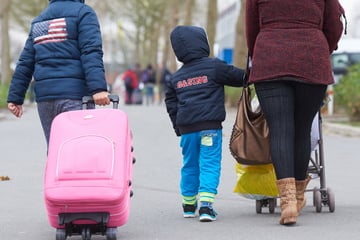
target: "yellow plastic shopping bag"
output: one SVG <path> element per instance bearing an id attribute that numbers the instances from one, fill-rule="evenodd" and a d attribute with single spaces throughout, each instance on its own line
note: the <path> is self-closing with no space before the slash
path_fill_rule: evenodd
<path id="1" fill-rule="evenodd" d="M 246 198 L 258 200 L 269 198 L 273 198 L 278 196 L 278 190 L 276 184 L 276 178 L 274 169 L 272 164 L 256 165 L 245 165 L 236 163 L 235 167 L 237 176 L 237 181 L 234 190 L 235 193 L 237 193 Z"/>

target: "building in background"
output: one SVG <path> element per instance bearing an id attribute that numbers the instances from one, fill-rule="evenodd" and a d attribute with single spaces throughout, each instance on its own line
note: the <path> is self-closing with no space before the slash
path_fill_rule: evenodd
<path id="1" fill-rule="evenodd" d="M 235 37 L 236 23 L 238 16 L 240 12 L 240 1 L 236 0 L 232 0 L 228 1 L 219 1 L 219 13 L 217 25 L 217 33 L 215 47 L 215 55 L 219 58 L 225 61 L 230 64 L 234 63 L 233 62 L 233 50 L 235 43 Z"/>

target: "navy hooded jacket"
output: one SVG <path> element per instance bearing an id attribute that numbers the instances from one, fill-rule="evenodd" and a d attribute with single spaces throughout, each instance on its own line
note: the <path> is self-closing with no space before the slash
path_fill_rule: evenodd
<path id="1" fill-rule="evenodd" d="M 17 104 L 23 104 L 24 98 L 29 84 L 33 77 L 35 81 L 34 88 L 37 102 L 58 99 L 80 99 L 86 95 L 92 95 L 107 89 L 104 70 L 103 59 L 102 42 L 100 28 L 97 16 L 91 7 L 85 5 L 83 0 L 50 0 L 47 8 L 37 17 L 32 22 L 29 35 L 16 67 L 10 87 L 7 101 Z"/>
<path id="2" fill-rule="evenodd" d="M 167 110 L 177 135 L 204 130 L 213 129 L 221 129 L 226 115 L 224 101 L 224 85 L 239 87 L 243 87 L 243 79 L 244 71 L 226 63 L 216 58 L 209 58 L 210 51 L 206 33 L 203 28 L 192 26 L 177 26 L 171 33 L 170 38 L 173 50 L 178 60 L 182 62 L 183 66 L 174 73 L 169 81 L 166 82 L 167 87 L 165 101 Z"/>

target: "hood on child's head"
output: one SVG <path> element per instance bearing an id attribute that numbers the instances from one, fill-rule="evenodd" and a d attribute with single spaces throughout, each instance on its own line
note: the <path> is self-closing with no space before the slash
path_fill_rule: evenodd
<path id="1" fill-rule="evenodd" d="M 191 61 L 191 60 L 209 56 L 210 50 L 208 41 L 206 33 L 204 29 L 200 27 L 192 26 L 178 26 L 173 29 L 170 35 L 171 44 L 175 54 L 178 60 L 184 63 Z"/>

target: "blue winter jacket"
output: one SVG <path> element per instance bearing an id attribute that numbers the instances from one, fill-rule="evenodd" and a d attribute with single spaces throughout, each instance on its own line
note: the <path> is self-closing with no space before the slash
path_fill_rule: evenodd
<path id="1" fill-rule="evenodd" d="M 107 89 L 105 78 L 103 60 L 102 41 L 99 23 L 96 14 L 91 7 L 85 5 L 83 0 L 51 0 L 47 8 L 37 17 L 32 22 L 29 35 L 16 67 L 10 87 L 7 101 L 18 104 L 22 104 L 29 84 L 33 77 L 35 81 L 35 93 L 37 102 L 58 99 L 80 99 L 86 95 L 92 95 Z"/>
<path id="2" fill-rule="evenodd" d="M 170 80 L 166 82 L 166 94 L 165 99 L 166 107 L 174 128 L 177 135 L 204 130 L 213 129 L 221 129 L 226 116 L 224 100 L 224 85 L 239 87 L 243 86 L 243 79 L 244 71 L 226 63 L 216 58 L 209 58 L 210 51 L 206 33 L 203 28 L 192 26 L 177 26 L 171 33 L 170 38 L 172 46 L 177 59 L 183 63 L 182 67 L 173 74 Z"/>

